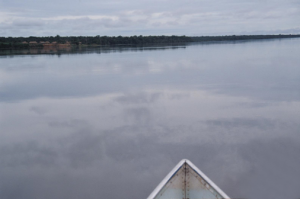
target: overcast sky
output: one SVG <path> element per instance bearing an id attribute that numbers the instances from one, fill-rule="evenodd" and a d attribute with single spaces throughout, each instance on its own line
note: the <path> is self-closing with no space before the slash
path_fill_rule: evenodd
<path id="1" fill-rule="evenodd" d="M 58 34 L 63 36 L 76 35 L 107 35 L 111 36 L 124 35 L 215 35 L 240 34 L 261 34 L 300 33 L 300 0 L 220 0 L 216 1 L 206 0 L 107 0 L 16 0 L 0 0 L 0 36 L 49 36 Z"/>

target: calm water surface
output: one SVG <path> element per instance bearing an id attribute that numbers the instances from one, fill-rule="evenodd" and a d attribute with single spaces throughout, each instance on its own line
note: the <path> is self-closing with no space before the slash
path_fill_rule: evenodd
<path id="1" fill-rule="evenodd" d="M 101 198 L 112 199 L 145 199 L 171 169 L 183 158 L 188 158 L 232 198 L 275 199 L 295 199 L 300 197 L 300 47 L 300 39 L 276 40 L 194 45 L 166 47 L 95 48 L 48 54 L 24 54 L 24 52 L 1 52 L 0 61 L 0 199 L 97 199 Z"/>

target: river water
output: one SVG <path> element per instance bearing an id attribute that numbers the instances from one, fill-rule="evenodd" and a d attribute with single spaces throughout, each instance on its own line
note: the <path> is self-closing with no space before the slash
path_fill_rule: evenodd
<path id="1" fill-rule="evenodd" d="M 30 199 L 34 198 L 53 199 L 94 199 L 98 198 L 115 199 L 145 199 L 172 168 L 183 158 L 188 158 L 228 195 L 233 198 L 274 199 L 294 199 L 300 196 L 300 39 L 277 39 L 271 40 L 167 46 L 93 48 L 53 51 L 0 51 L 0 199 Z"/>

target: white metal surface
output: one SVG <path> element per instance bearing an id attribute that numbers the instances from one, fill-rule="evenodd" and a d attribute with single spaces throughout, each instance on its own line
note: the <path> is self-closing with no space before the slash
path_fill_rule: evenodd
<path id="1" fill-rule="evenodd" d="M 231 199 L 216 185 L 199 169 L 190 161 L 186 159 L 184 159 L 179 162 L 163 180 L 154 190 L 147 199 L 221 199 L 219 198 L 226 199 Z"/>

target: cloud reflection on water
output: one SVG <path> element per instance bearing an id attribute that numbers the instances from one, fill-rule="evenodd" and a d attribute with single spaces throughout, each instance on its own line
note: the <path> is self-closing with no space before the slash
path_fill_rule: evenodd
<path id="1" fill-rule="evenodd" d="M 298 68 L 299 56 L 294 51 L 281 57 L 281 63 L 276 58 L 287 49 L 293 49 L 299 40 L 287 40 L 283 45 L 280 41 L 233 44 L 191 46 L 185 49 L 158 51 L 110 53 L 104 55 L 94 54 L 82 54 L 57 57 L 44 56 L 4 58 L 0 71 L 0 75 L 4 81 L 0 82 L 0 124 L 1 128 L 0 153 L 0 198 L 6 199 L 13 198 L 59 198 L 145 198 L 174 165 L 182 158 L 189 158 L 231 197 L 256 198 L 297 198 L 300 194 L 297 184 L 300 175 L 299 164 L 300 140 L 299 133 L 300 125 L 298 120 L 300 111 Z M 273 48 L 282 45 L 285 50 Z"/>

